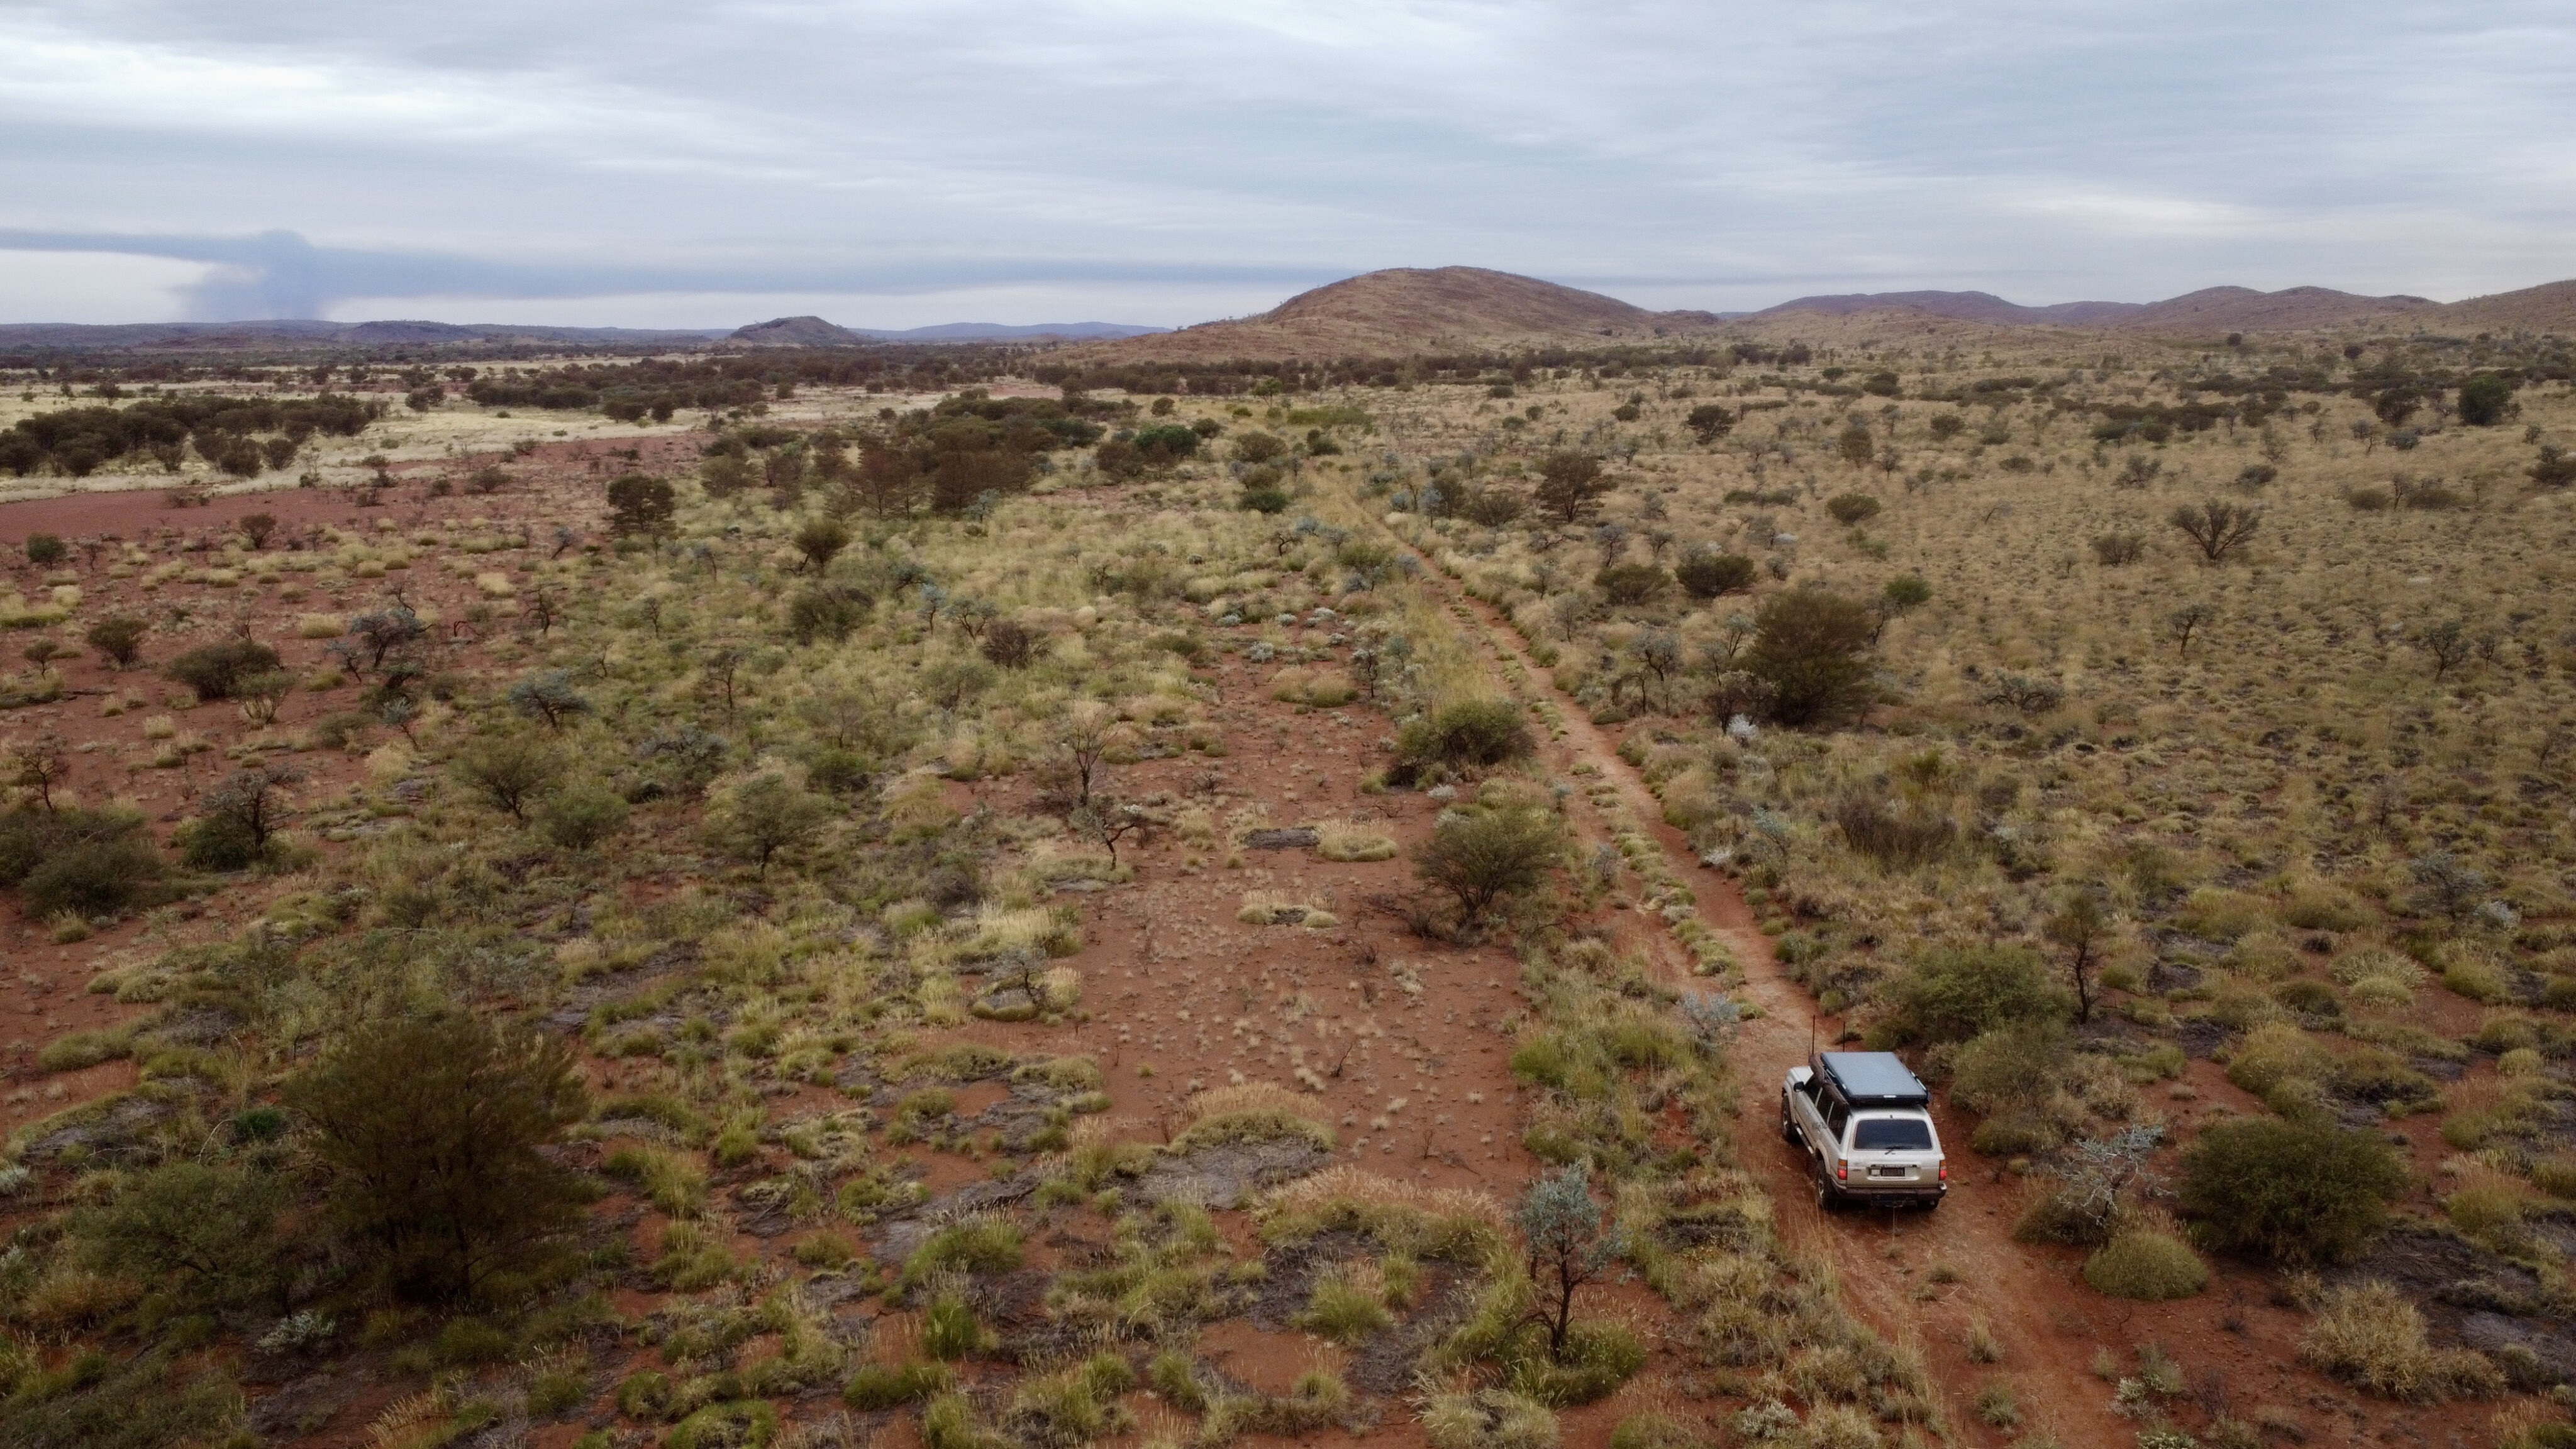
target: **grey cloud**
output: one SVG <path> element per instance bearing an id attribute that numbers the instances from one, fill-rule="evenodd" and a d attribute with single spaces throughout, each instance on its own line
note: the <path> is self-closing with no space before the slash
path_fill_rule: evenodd
<path id="1" fill-rule="evenodd" d="M 927 291 L 1017 283 L 1226 282 L 1278 292 L 1365 266 L 1473 262 L 1710 306 L 1760 305 L 1799 290 L 1971 285 L 2029 301 L 2159 295 L 2219 281 L 2464 294 L 2561 276 L 2576 208 L 2574 18 L 2556 0 L 2507 0 L 2469 10 L 2385 2 L 2250 7 L 2234 1 L 1754 5 L 1635 0 L 1301 0 L 1214 7 L 1175 0 L 972 0 L 951 4 L 720 0 L 372 7 L 303 0 L 225 8 L 178 0 L 0 1 L 0 120 L 33 141 L 0 155 L 0 183 L 28 232 L 124 238 L 115 248 L 221 263 L 189 301 L 199 312 L 316 311 L 348 297 L 568 297 L 652 292 Z"/>

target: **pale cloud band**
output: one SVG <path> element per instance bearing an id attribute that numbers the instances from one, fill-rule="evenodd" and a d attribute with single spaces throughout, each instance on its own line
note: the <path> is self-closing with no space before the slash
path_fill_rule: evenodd
<path id="1" fill-rule="evenodd" d="M 294 0 L 249 7 L 165 0 L 0 3 L 1 318 L 23 321 L 320 314 L 722 326 L 800 301 L 865 326 L 954 320 L 953 306 L 1031 309 L 975 319 L 1175 322 L 1255 310 L 1302 286 L 1367 267 L 1462 262 L 1536 273 L 1659 306 L 1756 307 L 1801 292 L 1972 286 L 2031 302 L 2159 296 L 2220 281 L 2462 296 L 2572 275 L 2576 23 L 2563 5 L 1919 4 L 1755 5 L 1332 0 L 1211 6 L 1156 0 L 928 4 L 766 0 L 377 7 Z"/>

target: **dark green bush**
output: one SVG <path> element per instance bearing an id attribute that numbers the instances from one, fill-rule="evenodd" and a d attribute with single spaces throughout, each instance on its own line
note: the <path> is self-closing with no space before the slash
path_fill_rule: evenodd
<path id="1" fill-rule="evenodd" d="M 788 600 L 787 629 L 798 644 L 810 644 L 819 639 L 840 642 L 866 620 L 873 602 L 865 592 L 839 584 L 815 584 L 801 589 Z"/>
<path id="2" fill-rule="evenodd" d="M 1292 500 L 1283 488 L 1274 482 L 1244 487 L 1238 498 L 1238 506 L 1243 510 L 1266 514 L 1277 514 L 1289 507 Z"/>
<path id="3" fill-rule="evenodd" d="M 212 814 L 188 820 L 174 832 L 173 843 L 179 848 L 183 862 L 192 869 L 222 872 L 242 871 L 259 862 L 262 853 L 259 842 L 247 824 L 230 814 Z"/>
<path id="4" fill-rule="evenodd" d="M 1859 717 L 1870 702 L 1872 669 L 1866 656 L 1880 628 L 1873 609 L 1814 585 L 1770 595 L 1756 613 L 1756 638 L 1747 653 L 1745 667 L 1773 687 L 1769 710 L 1775 720 L 1790 726 L 1831 725 Z"/>
<path id="5" fill-rule="evenodd" d="M 2358 1256 L 2385 1222 L 2389 1204 L 2405 1186 L 2406 1172 L 2386 1143 L 2369 1132 L 2344 1128 L 2329 1122 L 2258 1118 L 2211 1124 L 2183 1151 L 2180 1205 L 2211 1246 L 2294 1266 L 2349 1261 Z"/>
<path id="6" fill-rule="evenodd" d="M 537 809 L 537 826 L 551 843 L 568 850 L 590 850 L 622 829 L 628 817 L 627 803 L 610 789 L 592 782 L 570 787 L 548 796 Z"/>
<path id="7" fill-rule="evenodd" d="M 25 540 L 24 549 L 29 562 L 37 566 L 51 566 L 62 562 L 68 555 L 68 547 L 59 536 L 42 532 L 30 534 Z"/>
<path id="8" fill-rule="evenodd" d="M 1417 765 L 1434 763 L 1471 767 L 1491 767 L 1524 756 L 1535 746 L 1520 706 L 1507 699 L 1473 699 L 1450 702 L 1399 730 L 1397 750 L 1400 759 Z"/>
<path id="9" fill-rule="evenodd" d="M 242 681 L 252 676 L 277 672 L 281 666 L 280 656 L 271 647 L 248 640 L 230 640 L 189 650 L 173 658 L 164 670 L 165 676 L 192 689 L 202 699 L 213 700 L 229 698 Z"/>
<path id="10" fill-rule="evenodd" d="M 137 833 L 70 844 L 49 854 L 20 884 L 25 913 L 42 918 L 67 911 L 85 918 L 120 915 L 151 898 L 163 872 L 163 861 L 144 837 Z"/>
<path id="11" fill-rule="evenodd" d="M 85 635 L 86 641 L 117 668 L 129 667 L 137 661 L 140 643 L 150 628 L 146 621 L 129 616 L 112 616 L 92 625 Z"/>
<path id="12" fill-rule="evenodd" d="M 131 1274 L 183 1311 L 208 1311 L 250 1304 L 276 1291 L 277 1245 L 271 1229 L 286 1195 L 284 1185 L 270 1174 L 179 1159 L 134 1177 L 104 1206 L 77 1210 L 71 1225 L 90 1264 L 105 1271 Z"/>
<path id="13" fill-rule="evenodd" d="M 1750 590 L 1756 575 L 1756 563 L 1749 557 L 1737 554 L 1694 551 L 1683 558 L 1675 571 L 1676 578 L 1686 592 L 1695 598 L 1707 599 Z"/>
<path id="14" fill-rule="evenodd" d="M 1659 567 L 1649 563 L 1621 563 L 1604 568 L 1596 574 L 1594 582 L 1611 605 L 1627 607 L 1650 603 L 1662 595 L 1672 582 L 1672 577 Z"/>
<path id="15" fill-rule="evenodd" d="M 581 1177 L 541 1151 L 587 1111 L 585 1096 L 570 1048 L 552 1037 L 508 1034 L 469 1016 L 367 1021 L 348 1032 L 322 1059 L 289 1081 L 285 1102 L 312 1124 L 311 1151 L 328 1189 L 329 1220 L 368 1250 L 370 1262 L 398 1292 L 449 1302 L 469 1296 L 554 1234 L 580 1221 L 584 1195 Z"/>
<path id="16" fill-rule="evenodd" d="M 1531 891 L 1542 883 L 1563 852 L 1563 835 L 1554 816 L 1535 809 L 1502 809 L 1446 818 L 1414 852 L 1414 868 L 1425 883 L 1456 898 L 1462 917 L 1470 923 L 1480 920 L 1498 899 Z"/>
<path id="17" fill-rule="evenodd" d="M 2069 1007 L 2040 958 L 2028 949 L 2000 944 L 1931 948 L 1908 971 L 1889 982 L 1884 994 L 1892 1010 L 1873 1034 L 1892 1045 L 1912 1041 L 1965 1041 L 2002 1028 L 2066 1020 Z"/>
<path id="18" fill-rule="evenodd" d="M 1847 526 L 1856 525 L 1874 517 L 1882 511 L 1883 506 L 1879 499 L 1867 494 L 1854 492 L 1835 496 L 1826 503 L 1828 513 L 1837 521 Z"/>

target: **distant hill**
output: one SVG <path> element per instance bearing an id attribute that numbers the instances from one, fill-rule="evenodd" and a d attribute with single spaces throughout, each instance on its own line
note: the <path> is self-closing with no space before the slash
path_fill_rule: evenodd
<path id="1" fill-rule="evenodd" d="M 864 346 L 872 339 L 809 314 L 773 319 L 740 327 L 726 337 L 727 341 L 756 346 L 810 347 Z"/>
<path id="2" fill-rule="evenodd" d="M 1722 318 L 1707 312 L 1655 313 L 1604 295 L 1514 274 L 1478 268 L 1447 267 L 1431 269 L 1399 268 L 1366 273 L 1299 294 L 1256 317 L 1215 322 L 1107 345 L 1099 354 L 1112 359 L 1198 359 L 1383 355 L 1502 345 L 1596 345 L 1615 340 L 1644 340 L 1722 325 Z"/>
<path id="3" fill-rule="evenodd" d="M 872 342 L 928 343 L 1055 339 L 1073 340 L 1118 339 L 1156 333 L 1164 329 L 1098 322 L 1009 325 L 986 323 L 949 323 L 902 330 L 843 327 L 810 315 L 775 319 L 738 328 L 726 340 L 757 346 L 831 347 L 865 345 Z"/>
<path id="4" fill-rule="evenodd" d="M 2443 307 L 2440 314 L 2447 325 L 2463 330 L 2515 329 L 2548 332 L 2576 333 L 2576 280 L 2554 282 L 2514 291 L 2472 298 Z"/>
<path id="5" fill-rule="evenodd" d="M 2017 304 L 1982 291 L 1912 291 L 1904 292 L 1803 296 L 1747 316 L 1765 318 L 1785 313 L 1812 312 L 1839 315 L 1888 310 L 1910 310 L 1958 320 L 2013 326 L 2034 325 L 2082 325 L 2114 322 L 2143 310 L 2143 304 L 2101 301 L 2080 301 L 2033 307 Z"/>

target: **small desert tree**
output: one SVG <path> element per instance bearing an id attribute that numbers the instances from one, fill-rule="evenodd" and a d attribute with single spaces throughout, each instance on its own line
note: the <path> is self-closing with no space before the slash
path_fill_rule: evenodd
<path id="1" fill-rule="evenodd" d="M 2216 618 L 2216 610 L 2206 603 L 2192 603 L 2175 610 L 2166 619 L 2167 630 L 2176 641 L 2180 656 L 2187 660 L 2189 650 L 2195 636 L 2206 628 Z"/>
<path id="2" fill-rule="evenodd" d="M 138 662 L 140 643 L 150 628 L 146 621 L 130 616 L 112 616 L 95 623 L 86 633 L 85 640 L 116 668 L 122 670 Z"/>
<path id="3" fill-rule="evenodd" d="M 1874 612 L 1866 605 L 1818 587 L 1806 586 L 1768 596 L 1757 612 L 1755 637 L 1745 660 L 1749 670 L 1772 685 L 1771 714 L 1781 722 L 1792 726 L 1838 723 L 1862 714 L 1869 702 L 1871 673 L 1867 652 L 1879 626 Z"/>
<path id="4" fill-rule="evenodd" d="M 2046 939 L 2065 950 L 2067 971 L 2075 994 L 2077 1023 L 2089 1023 L 2095 1000 L 2100 956 L 2111 938 L 2112 922 L 2095 889 L 2079 886 L 2070 890 L 2041 928 Z"/>
<path id="5" fill-rule="evenodd" d="M 1562 853 L 1562 835 L 1554 817 L 1535 808 L 1501 808 L 1445 818 L 1414 852 L 1414 869 L 1424 882 L 1456 899 L 1464 926 L 1475 927 L 1499 899 L 1538 888 Z"/>
<path id="6" fill-rule="evenodd" d="M 641 473 L 629 473 L 612 480 L 607 489 L 611 528 L 621 536 L 640 534 L 656 538 L 668 532 L 676 512 L 676 496 L 671 484 L 666 480 Z"/>
<path id="7" fill-rule="evenodd" d="M 810 520 L 801 526 L 793 537 L 792 542 L 810 570 L 819 575 L 851 542 L 850 530 L 836 519 L 822 517 Z"/>
<path id="8" fill-rule="evenodd" d="M 1748 556 L 1695 549 L 1685 554 L 1675 570 L 1675 576 L 1685 591 L 1694 598 L 1711 599 L 1732 593 L 1749 592 L 1756 573 L 1756 563 Z"/>
<path id="9" fill-rule="evenodd" d="M 2186 535 L 2200 549 L 2209 564 L 2218 564 L 2258 532 L 2263 513 L 2258 507 L 2213 499 L 2198 505 L 2179 505 L 2168 517 L 2169 524 Z"/>
<path id="10" fill-rule="evenodd" d="M 2512 406 L 2513 384 L 2503 376 L 2490 372 L 2482 372 L 2471 377 L 2460 386 L 2458 393 L 2458 414 L 2462 423 L 2474 426 L 2491 426 L 2504 420 Z"/>
<path id="11" fill-rule="evenodd" d="M 1600 496 L 1608 491 L 1600 460 L 1589 454 L 1568 449 L 1548 454 L 1540 463 L 1541 480 L 1533 494 L 1536 505 L 1566 525 L 1578 523 L 1597 509 Z"/>
<path id="12" fill-rule="evenodd" d="M 2416 641 L 2430 658 L 2434 666 L 2434 681 L 2441 683 L 2449 672 L 2470 657 L 2477 641 L 2462 621 L 2453 619 L 2432 624 L 2421 631 Z"/>
<path id="13" fill-rule="evenodd" d="M 546 1238 L 578 1222 L 584 1195 L 580 1176 L 542 1151 L 588 1110 L 572 1048 L 555 1038 L 503 1029 L 460 1014 L 370 1021 L 349 1032 L 321 1060 L 289 1082 L 284 1101 L 312 1124 L 309 1149 L 327 1181 L 330 1218 L 350 1237 L 372 1248 L 388 1285 L 409 1296 L 443 1302 L 465 1298 Z"/>
<path id="14" fill-rule="evenodd" d="M 458 778 L 497 809 L 503 810 L 515 820 L 524 821 L 531 806 L 557 787 L 566 769 L 558 751 L 528 734 L 511 733 L 484 737 L 467 746 L 458 756 L 453 767 Z"/>
<path id="15" fill-rule="evenodd" d="M 753 864 L 762 877 L 777 854 L 808 842 L 835 813 L 829 801 L 814 795 L 781 773 L 762 773 L 728 790 L 709 814 L 706 830 L 710 842 L 740 860 Z"/>
<path id="16" fill-rule="evenodd" d="M 1572 1323 L 1576 1290 L 1600 1275 L 1625 1249 L 1624 1235 L 1611 1223 L 1589 1190 L 1589 1163 L 1574 1163 L 1532 1182 L 1515 1205 L 1512 1219 L 1523 1240 L 1527 1274 L 1542 1298 L 1527 1320 L 1548 1330 L 1550 1359 L 1562 1361 Z"/>

